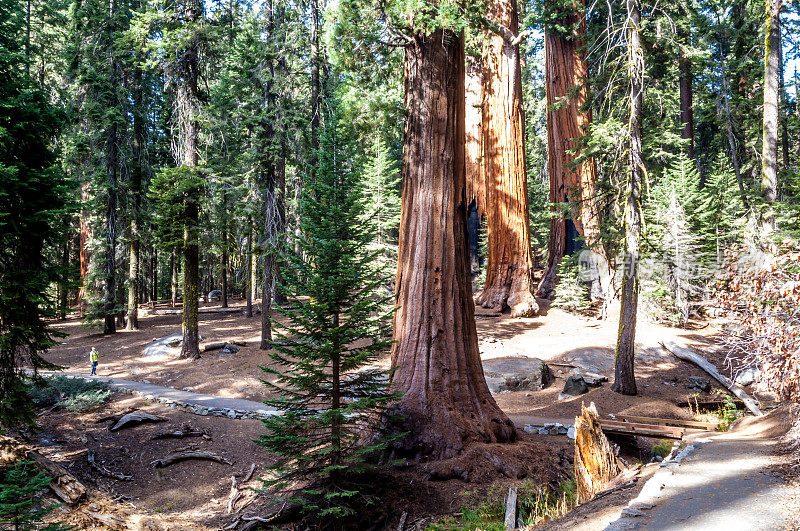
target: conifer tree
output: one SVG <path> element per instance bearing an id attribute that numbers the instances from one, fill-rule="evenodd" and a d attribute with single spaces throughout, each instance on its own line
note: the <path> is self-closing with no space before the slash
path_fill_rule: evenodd
<path id="1" fill-rule="evenodd" d="M 291 500 L 301 504 L 304 510 L 319 517 L 340 518 L 352 515 L 356 507 L 369 501 L 370 495 L 356 482 L 359 476 L 374 467 L 367 460 L 370 453 L 383 450 L 392 438 L 365 439 L 379 421 L 381 409 L 395 397 L 388 393 L 388 372 L 364 367 L 390 346 L 390 314 L 381 310 L 387 301 L 378 295 L 379 286 L 385 281 L 376 262 L 376 252 L 366 250 L 372 238 L 373 225 L 364 222 L 363 190 L 351 132 L 340 120 L 335 102 L 327 101 L 329 108 L 324 109 L 316 171 L 303 185 L 301 207 L 299 252 L 286 256 L 287 267 L 293 272 L 281 278 L 290 303 L 283 310 L 287 323 L 274 326 L 284 336 L 270 343 L 275 368 L 263 368 L 274 380 L 265 384 L 279 396 L 266 402 L 284 412 L 263 421 L 269 432 L 261 437 L 260 444 L 279 459 L 270 469 L 277 475 L 265 485 L 284 493 Z"/>
<path id="2" fill-rule="evenodd" d="M 30 461 L 21 461 L 0 474 L 0 525 L 4 529 L 12 529 L 16 531 L 62 531 L 70 528 L 55 522 L 45 523 L 41 520 L 57 506 L 41 507 L 40 497 L 52 479 L 44 473 L 38 471 L 34 462 Z"/>
<path id="3" fill-rule="evenodd" d="M 54 314 L 49 288 L 52 282 L 57 282 L 60 276 L 48 256 L 48 248 L 58 245 L 59 229 L 69 191 L 67 184 L 55 165 L 56 159 L 50 145 L 56 133 L 59 115 L 24 70 L 24 4 L 17 0 L 0 0 L 0 123 L 0 414 L 0 425 L 6 426 L 20 422 L 32 422 L 34 415 L 19 372 L 23 364 L 33 368 L 53 368 L 41 356 L 54 342 L 54 332 L 48 328 L 45 318 Z"/>

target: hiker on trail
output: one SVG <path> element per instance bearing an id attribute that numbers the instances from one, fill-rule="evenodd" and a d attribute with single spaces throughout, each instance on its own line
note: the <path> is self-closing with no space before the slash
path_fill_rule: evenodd
<path id="1" fill-rule="evenodd" d="M 92 347 L 92 348 L 89 354 L 90 359 L 91 363 L 91 370 L 90 375 L 96 375 L 96 370 L 98 363 L 99 357 L 99 353 L 96 348 L 97 347 Z"/>

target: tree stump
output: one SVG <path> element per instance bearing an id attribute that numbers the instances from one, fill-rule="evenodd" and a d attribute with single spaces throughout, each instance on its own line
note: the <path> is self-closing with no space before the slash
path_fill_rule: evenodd
<path id="1" fill-rule="evenodd" d="M 593 401 L 588 408 L 582 404 L 582 413 L 575 421 L 576 438 L 575 443 L 575 457 L 574 462 L 579 504 L 587 501 L 603 490 L 608 483 L 620 473 L 621 468 L 608 440 L 602 432 L 599 420 L 599 416 Z"/>

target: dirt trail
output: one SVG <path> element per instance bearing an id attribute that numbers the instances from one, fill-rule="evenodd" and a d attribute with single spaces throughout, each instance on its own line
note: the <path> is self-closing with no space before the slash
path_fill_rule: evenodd
<path id="1" fill-rule="evenodd" d="M 730 432 L 696 440 L 687 449 L 685 459 L 664 466 L 648 482 L 640 493 L 623 511 L 619 519 L 609 525 L 606 529 L 701 530 L 747 531 L 764 530 L 798 529 L 797 515 L 789 508 L 798 494 L 798 489 L 785 483 L 773 470 L 780 458 L 774 455 L 778 437 L 787 431 L 786 418 L 780 410 L 763 419 L 747 418 Z"/>

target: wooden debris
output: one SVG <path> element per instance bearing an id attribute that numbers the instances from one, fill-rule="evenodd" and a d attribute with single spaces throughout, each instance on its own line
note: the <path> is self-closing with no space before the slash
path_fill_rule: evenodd
<path id="1" fill-rule="evenodd" d="M 178 462 L 191 459 L 208 460 L 229 465 L 233 465 L 233 463 L 220 455 L 211 452 L 203 451 L 185 451 L 170 454 L 163 458 L 156 460 L 151 463 L 155 468 L 162 468 Z"/>
<path id="2" fill-rule="evenodd" d="M 184 424 L 182 428 L 178 430 L 166 431 L 161 432 L 151 437 L 151 440 L 170 439 L 178 439 L 192 437 L 199 437 L 207 435 L 205 431 L 197 430 L 188 424 Z"/>
<path id="3" fill-rule="evenodd" d="M 689 429 L 683 427 L 658 425 L 654 424 L 645 424 L 603 419 L 599 421 L 602 431 L 607 434 L 630 435 L 634 435 L 648 437 L 676 439 L 682 439 Z M 696 431 L 706 431 L 704 430 L 693 430 Z"/>
<path id="4" fill-rule="evenodd" d="M 49 460 L 37 452 L 31 450 L 27 452 L 26 458 L 36 462 L 39 467 L 43 469 L 53 478 L 49 485 L 52 491 L 62 500 L 68 504 L 72 505 L 78 502 L 85 497 L 87 490 L 85 486 L 62 466 L 54 462 Z"/>
<path id="5" fill-rule="evenodd" d="M 517 488 L 514 487 L 509 488 L 508 494 L 506 499 L 504 524 L 506 530 L 511 530 L 516 529 L 517 511 Z"/>
<path id="6" fill-rule="evenodd" d="M 407 518 L 407 514 L 409 514 L 405 511 L 403 511 L 400 518 L 398 525 L 397 531 L 404 531 L 405 526 Z"/>
<path id="7" fill-rule="evenodd" d="M 123 415 L 110 429 L 110 431 L 115 431 L 129 426 L 136 425 L 147 422 L 164 422 L 166 419 L 146 413 L 140 412 L 133 412 Z"/>
<path id="8" fill-rule="evenodd" d="M 740 399 L 749 410 L 756 416 L 763 416 L 756 402 L 740 387 L 731 380 L 718 372 L 716 367 L 703 357 L 686 347 L 671 341 L 662 341 L 660 344 L 678 358 L 686 361 L 690 361 L 702 369 L 719 382 L 733 394 Z"/>
<path id="9" fill-rule="evenodd" d="M 617 459 L 612 450 L 608 440 L 602 432 L 599 415 L 593 402 L 589 407 L 582 405 L 582 413 L 575 421 L 575 430 L 576 434 L 574 462 L 579 504 L 587 501 L 600 492 L 620 473 L 620 466 Z"/>
<path id="10" fill-rule="evenodd" d="M 235 507 L 236 502 L 240 496 L 239 485 L 236 476 L 231 476 L 231 487 L 227 507 L 227 513 L 230 514 L 232 513 Z"/>
<path id="11" fill-rule="evenodd" d="M 246 483 L 253 477 L 256 467 L 256 463 L 253 463 L 248 471 L 245 475 L 241 482 L 242 484 Z"/>
<path id="12" fill-rule="evenodd" d="M 647 417 L 643 417 L 624 415 L 618 415 L 613 419 L 609 419 L 615 421 L 622 421 L 635 423 L 674 426 L 712 430 L 716 430 L 719 425 L 719 421 L 697 421 L 678 419 L 667 419 Z"/>
<path id="13" fill-rule="evenodd" d="M 114 472 L 96 462 L 96 454 L 93 451 L 89 450 L 87 454 L 87 460 L 91 467 L 99 472 L 103 476 L 122 481 L 130 481 L 134 478 L 132 476 L 121 474 L 123 473 Z"/>

